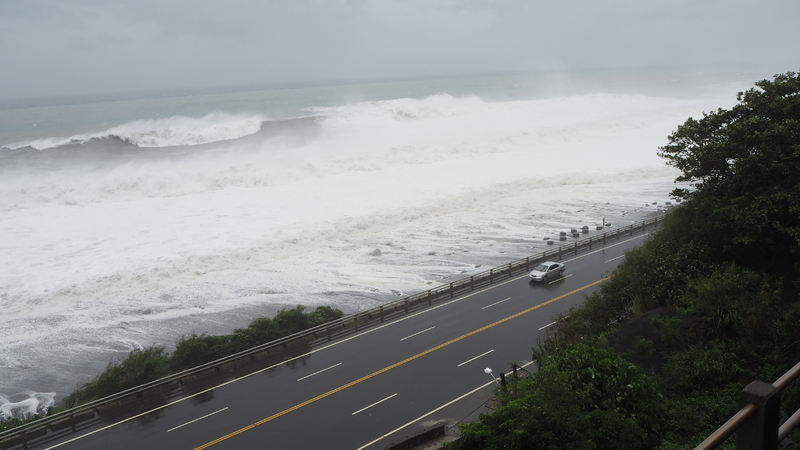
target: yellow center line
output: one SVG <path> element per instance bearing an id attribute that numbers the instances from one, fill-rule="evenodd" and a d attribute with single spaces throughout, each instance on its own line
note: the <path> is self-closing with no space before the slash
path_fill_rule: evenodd
<path id="1" fill-rule="evenodd" d="M 609 279 L 611 277 L 606 277 L 599 280 L 537 305 L 495 322 L 438 345 L 415 355 L 398 362 L 372 373 L 301 403 L 265 418 L 221 437 L 195 448 L 194 450 L 201 450 L 223 441 L 270 421 L 303 407 L 369 379 L 440 349 L 466 338 L 518 317 L 583 290 L 598 284 Z"/>

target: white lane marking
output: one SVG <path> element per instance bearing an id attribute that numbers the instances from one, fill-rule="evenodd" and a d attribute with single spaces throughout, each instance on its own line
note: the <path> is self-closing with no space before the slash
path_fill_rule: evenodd
<path id="1" fill-rule="evenodd" d="M 538 330 L 540 331 L 552 325 L 553 325 L 559 321 L 555 321 L 551 323 L 539 328 Z"/>
<path id="2" fill-rule="evenodd" d="M 460 367 L 481 357 L 493 352 L 495 350 L 493 349 L 491 350 L 486 352 L 462 363 L 457 365 L 457 367 Z"/>
<path id="3" fill-rule="evenodd" d="M 211 416 L 220 412 L 224 411 L 228 409 L 228 407 L 226 407 L 219 410 L 198 418 L 173 428 L 167 430 L 167 432 L 170 432 L 177 429 L 190 424 Z"/>
<path id="4" fill-rule="evenodd" d="M 392 395 L 372 404 L 359 410 L 352 413 L 351 415 L 354 415 L 379 404 L 394 397 L 398 395 L 397 393 L 396 393 Z"/>
<path id="5" fill-rule="evenodd" d="M 614 244 L 608 245 L 603 246 L 603 248 L 577 256 L 571 259 L 564 261 L 565 263 L 573 261 L 581 258 L 587 256 L 603 251 L 606 249 L 619 245 L 648 236 L 650 233 L 648 232 L 636 237 L 631 238 Z"/>
<path id="6" fill-rule="evenodd" d="M 509 297 L 505 299 L 491 304 L 483 307 L 480 309 L 486 309 L 490 307 L 501 303 L 511 299 L 511 297 Z"/>
<path id="7" fill-rule="evenodd" d="M 494 380 L 492 381 L 480 386 L 473 390 L 439 407 L 395 429 L 360 447 L 355 450 L 362 450 L 395 433 L 407 427 L 412 425 L 429 416 L 451 405 L 452 404 L 494 384 Z M 534 363 L 530 362 L 521 366 L 523 368 Z M 510 372 L 505 375 L 511 376 L 513 372 Z"/>
<path id="8" fill-rule="evenodd" d="M 328 370 L 336 367 L 342 364 L 341 362 L 339 363 L 334 365 L 305 376 L 297 379 L 297 381 L 301 381 L 302 380 L 318 374 L 324 372 Z"/>
<path id="9" fill-rule="evenodd" d="M 92 431 L 47 448 L 44 450 L 50 450 L 127 422 L 195 397 L 255 375 L 272 369 L 282 365 L 341 344 L 381 329 L 429 312 L 495 288 L 518 280 L 528 276 L 525 274 L 501 283 L 497 283 L 480 290 L 471 293 L 439 305 L 430 307 L 424 310 L 392 321 L 387 323 L 365 331 L 359 334 L 338 340 L 328 345 L 280 362 L 267 367 L 228 381 L 207 389 L 152 409 L 131 417 Z"/>
<path id="10" fill-rule="evenodd" d="M 564 317 L 558 320 L 544 326 L 539 328 L 538 330 L 540 331 L 548 327 L 557 323 L 561 320 L 568 318 L 570 316 L 564 316 Z"/>
<path id="11" fill-rule="evenodd" d="M 573 275 L 574 274 L 568 274 L 570 275 L 563 276 L 558 278 L 554 280 L 549 282 L 548 284 L 551 284 L 557 282 L 561 280 L 563 280 Z"/>
<path id="12" fill-rule="evenodd" d="M 609 260 L 605 261 L 605 263 L 609 263 L 609 262 L 622 258 L 626 257 L 625 256 L 624 254 L 615 258 L 613 258 Z"/>
<path id="13" fill-rule="evenodd" d="M 400 339 L 400 341 L 403 341 L 407 339 L 418 335 L 427 331 L 431 330 L 435 328 L 435 326 L 434 326 L 424 330 L 423 330 L 413 334 Z"/>
<path id="14" fill-rule="evenodd" d="M 493 284 L 485 288 L 436 306 L 432 306 L 421 311 L 392 321 L 349 337 L 340 339 L 326 346 L 315 349 L 308 352 L 242 376 L 225 382 L 218 385 L 152 409 L 139 414 L 76 437 L 44 449 L 50 450 L 75 441 L 99 432 L 130 421 L 154 412 L 225 386 L 293 361 L 341 344 L 387 327 L 452 304 L 501 286 L 528 277 L 528 272 L 515 278 L 511 278 L 506 281 Z M 570 262 L 621 244 L 648 236 L 650 232 L 613 244 L 607 245 L 602 248 L 592 252 L 584 253 L 566 261 Z M 438 411 L 437 409 L 423 417 Z M 398 429 L 406 428 L 409 424 Z"/>

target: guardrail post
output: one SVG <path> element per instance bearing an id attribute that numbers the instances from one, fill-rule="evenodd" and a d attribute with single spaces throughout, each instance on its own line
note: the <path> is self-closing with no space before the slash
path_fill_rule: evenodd
<path id="1" fill-rule="evenodd" d="M 453 298 L 454 296 L 453 283 L 451 282 L 449 286 L 450 288 L 450 298 Z"/>
<path id="2" fill-rule="evenodd" d="M 470 277 L 470 290 L 474 290 L 474 277 L 472 274 Z"/>
<path id="3" fill-rule="evenodd" d="M 490 269 L 490 284 L 494 283 L 493 282 L 493 269 Z"/>
<path id="4" fill-rule="evenodd" d="M 736 450 L 773 450 L 777 448 L 778 427 L 780 400 L 780 391 L 771 384 L 759 381 L 754 381 L 747 385 L 739 395 L 739 407 L 741 408 L 751 403 L 755 404 L 758 408 L 755 414 L 738 429 L 736 440 Z"/>
<path id="5" fill-rule="evenodd" d="M 574 254 L 577 254 L 578 244 L 576 241 L 574 244 Z"/>
<path id="6" fill-rule="evenodd" d="M 380 322 L 383 322 L 384 320 L 384 316 L 383 305 L 381 305 L 380 308 Z"/>
<path id="7" fill-rule="evenodd" d="M 603 235 L 603 245 L 606 245 L 606 232 L 604 232 Z"/>
<path id="8" fill-rule="evenodd" d="M 404 308 L 406 313 L 410 312 L 409 311 L 408 301 L 407 298 L 404 302 Z M 428 292 L 430 296 L 430 289 Z"/>
<path id="9" fill-rule="evenodd" d="M 590 237 L 589 240 L 589 248 L 591 251 L 592 247 L 592 239 L 594 239 Z"/>

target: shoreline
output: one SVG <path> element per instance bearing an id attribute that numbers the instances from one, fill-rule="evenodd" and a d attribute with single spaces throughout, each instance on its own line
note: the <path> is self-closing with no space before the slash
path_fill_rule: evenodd
<path id="1" fill-rule="evenodd" d="M 228 334 L 234 329 L 244 327 L 256 317 L 273 317 L 280 309 L 293 308 L 299 304 L 311 308 L 323 305 L 319 302 L 286 302 L 282 303 L 265 303 L 241 306 L 214 313 L 195 313 L 173 318 L 141 322 L 132 327 L 142 330 L 163 330 L 159 337 L 149 333 L 150 341 L 141 343 L 142 348 L 160 344 L 166 345 L 168 351 L 173 350 L 178 337 L 192 333 L 213 335 Z M 29 412 L 51 405 L 58 405 L 63 398 L 74 390 L 81 381 L 91 379 L 105 369 L 108 364 L 127 355 L 132 348 L 126 351 L 100 351 L 76 364 L 62 363 L 59 377 L 40 376 L 37 380 L 40 386 L 48 386 L 48 389 L 30 389 L 37 384 L 27 377 L 27 387 L 18 390 L 16 394 L 0 393 L 5 401 L 0 406 L 4 410 L 17 408 Z M 350 295 L 329 295 L 333 302 L 326 305 L 340 309 L 347 315 L 374 306 L 396 300 L 398 296 L 378 293 L 372 296 L 361 294 L 363 301 L 360 308 L 346 302 Z M 558 232 L 554 232 L 555 244 L 549 247 L 543 238 L 533 242 L 525 240 L 525 244 L 533 244 L 522 256 L 505 253 L 496 253 L 492 255 L 481 255 L 481 259 L 495 261 L 490 267 L 499 267 L 511 261 L 557 247 L 561 242 L 557 240 Z M 652 209 L 606 218 L 607 222 L 611 222 L 611 230 L 664 213 L 665 205 L 651 205 Z M 474 264 L 471 269 L 463 269 L 460 273 L 442 277 L 432 274 L 427 278 L 430 286 L 446 284 L 478 272 L 486 270 L 491 264 Z M 63 377 L 64 373 L 76 373 L 75 368 L 80 368 L 81 376 Z M 581 234 L 579 240 L 598 232 L 590 225 L 590 234 Z M 404 293 L 403 297 L 425 289 Z M 567 244 L 574 238 L 570 238 L 563 244 Z M 362 306 L 368 301 L 368 306 Z"/>

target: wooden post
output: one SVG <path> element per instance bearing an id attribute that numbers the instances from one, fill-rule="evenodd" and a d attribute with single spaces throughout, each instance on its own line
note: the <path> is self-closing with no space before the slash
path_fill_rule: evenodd
<path id="1" fill-rule="evenodd" d="M 739 407 L 741 408 L 751 403 L 755 404 L 758 408 L 755 414 L 739 428 L 736 438 L 736 450 L 776 450 L 778 445 L 777 439 L 778 435 L 780 399 L 780 391 L 771 384 L 759 381 L 753 381 L 742 390 L 739 397 Z"/>

